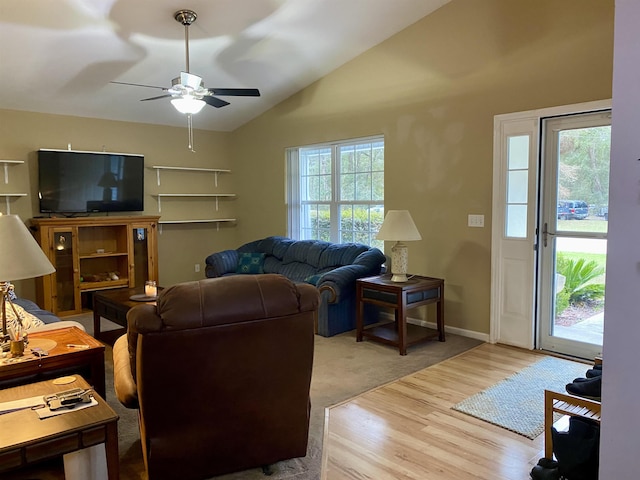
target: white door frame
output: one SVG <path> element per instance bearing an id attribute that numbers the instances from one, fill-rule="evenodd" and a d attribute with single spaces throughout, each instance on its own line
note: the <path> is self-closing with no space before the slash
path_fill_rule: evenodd
<path id="1" fill-rule="evenodd" d="M 490 328 L 490 343 L 501 343 L 529 349 L 536 349 L 537 339 L 535 320 L 536 291 L 535 293 L 538 207 L 539 175 L 539 147 L 541 122 L 541 118 L 611 109 L 611 99 L 494 116 L 493 196 L 492 207 L 492 250 Z M 529 147 L 526 237 L 516 239 L 506 236 L 507 176 L 507 140 L 514 135 L 529 135 Z"/>

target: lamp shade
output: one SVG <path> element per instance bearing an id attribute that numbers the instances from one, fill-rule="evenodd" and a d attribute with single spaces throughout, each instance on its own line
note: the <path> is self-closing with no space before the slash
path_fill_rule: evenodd
<path id="1" fill-rule="evenodd" d="M 171 101 L 172 105 L 181 113 L 186 114 L 196 114 L 200 112 L 206 103 L 202 100 L 194 97 L 190 95 L 183 95 L 185 96 L 173 98 Z"/>
<path id="2" fill-rule="evenodd" d="M 17 215 L 0 215 L 0 244 L 2 248 L 0 254 L 0 281 L 13 281 L 37 277 L 53 273 L 55 269 L 27 228 Z"/>
<path id="3" fill-rule="evenodd" d="M 406 241 L 421 240 L 421 236 L 408 210 L 389 210 L 386 215 L 376 238 L 380 240 L 399 241 Z"/>

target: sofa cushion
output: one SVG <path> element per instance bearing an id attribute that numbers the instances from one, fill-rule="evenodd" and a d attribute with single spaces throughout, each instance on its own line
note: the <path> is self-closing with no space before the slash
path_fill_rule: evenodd
<path id="1" fill-rule="evenodd" d="M 259 241 L 257 251 L 266 253 L 267 255 L 271 255 L 275 257 L 280 260 L 282 260 L 286 253 L 288 249 L 295 241 L 291 239 L 285 237 L 275 236 L 271 236 L 266 238 Z"/>
<path id="2" fill-rule="evenodd" d="M 260 274 L 264 273 L 264 267 L 265 253 L 252 252 L 250 253 L 238 253 L 238 259 L 236 273 L 243 274 Z"/>
<path id="3" fill-rule="evenodd" d="M 288 249 L 283 259 L 282 260 L 284 264 L 293 263 L 295 262 L 308 264 L 314 267 L 318 267 L 319 260 L 323 251 L 326 249 L 329 244 L 325 242 L 320 242 L 313 240 L 300 240 L 291 245 Z"/>

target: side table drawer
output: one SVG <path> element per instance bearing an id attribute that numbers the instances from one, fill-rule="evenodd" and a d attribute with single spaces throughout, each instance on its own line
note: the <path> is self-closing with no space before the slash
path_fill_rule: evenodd
<path id="1" fill-rule="evenodd" d="M 101 303 L 97 303 L 95 306 L 95 313 L 100 316 L 111 320 L 121 325 L 127 325 L 126 313 L 112 306 Z"/>
<path id="2" fill-rule="evenodd" d="M 376 290 L 364 287 L 362 290 L 362 300 L 372 300 L 387 303 L 395 306 L 398 302 L 397 295 L 394 293 Z M 428 290 L 412 292 L 406 294 L 408 306 L 417 303 L 418 303 L 432 299 L 440 298 L 441 294 L 440 288 L 436 287 Z"/>

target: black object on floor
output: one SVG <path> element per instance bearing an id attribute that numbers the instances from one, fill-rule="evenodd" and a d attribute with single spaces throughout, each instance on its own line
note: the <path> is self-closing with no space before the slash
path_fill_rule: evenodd
<path id="1" fill-rule="evenodd" d="M 553 452 L 558 461 L 558 471 L 562 478 L 569 480 L 598 480 L 600 427 L 598 423 L 592 420 L 577 416 L 572 416 L 569 420 L 569 430 L 565 432 L 559 432 L 553 426 L 551 430 L 553 445 Z"/>
<path id="2" fill-rule="evenodd" d="M 532 471 L 530 473 L 531 478 L 534 480 L 560 480 L 560 475 L 558 466 L 558 462 L 543 457 L 539 460 L 537 465 L 533 467 Z"/>
<path id="3" fill-rule="evenodd" d="M 602 374 L 602 369 L 600 368 L 595 368 L 587 370 L 586 375 L 587 378 L 592 378 L 603 375 Z"/>
<path id="4" fill-rule="evenodd" d="M 602 376 L 598 376 L 582 381 L 570 383 L 566 385 L 566 391 L 571 394 L 599 401 L 601 400 L 601 386 Z"/>

